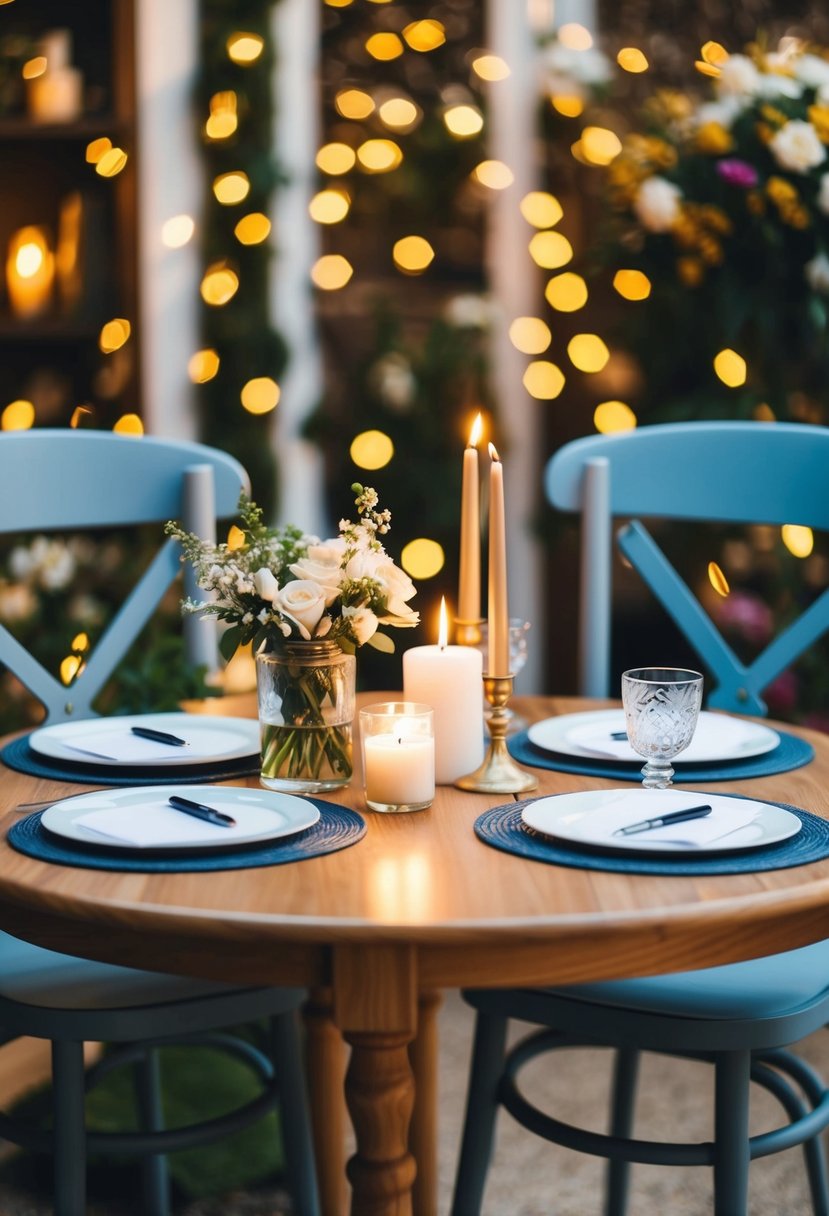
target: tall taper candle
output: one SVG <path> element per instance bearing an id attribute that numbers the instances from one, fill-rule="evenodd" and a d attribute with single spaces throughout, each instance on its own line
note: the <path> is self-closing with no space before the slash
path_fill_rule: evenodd
<path id="1" fill-rule="evenodd" d="M 509 635 L 509 620 L 506 555 L 506 542 L 503 467 L 496 448 L 490 442 L 488 451 L 491 459 L 489 489 L 488 588 L 488 670 L 485 675 L 499 677 L 510 676 Z"/>
<path id="2" fill-rule="evenodd" d="M 459 577 L 458 619 L 465 622 L 474 622 L 480 620 L 480 550 L 481 546 L 480 523 L 480 505 L 478 449 L 482 426 L 481 414 L 477 413 L 471 429 L 468 444 L 463 453 Z"/>

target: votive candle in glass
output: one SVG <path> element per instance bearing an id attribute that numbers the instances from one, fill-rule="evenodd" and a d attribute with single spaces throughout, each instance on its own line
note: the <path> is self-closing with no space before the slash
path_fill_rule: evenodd
<path id="1" fill-rule="evenodd" d="M 360 710 L 359 717 L 366 805 L 369 809 L 380 812 L 405 812 L 425 809 L 432 803 L 435 791 L 434 713 L 430 706 L 414 702 L 399 701 L 373 704 Z"/>

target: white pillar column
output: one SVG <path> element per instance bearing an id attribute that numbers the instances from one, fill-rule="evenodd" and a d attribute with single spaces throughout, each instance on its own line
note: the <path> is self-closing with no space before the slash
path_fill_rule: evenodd
<path id="1" fill-rule="evenodd" d="M 197 239 L 178 249 L 164 248 L 160 232 L 166 219 L 185 213 L 199 221 L 204 177 L 192 129 L 192 89 L 198 62 L 198 0 L 142 0 L 136 7 L 136 76 L 138 144 L 138 182 L 139 316 L 142 357 L 143 414 L 147 431 L 166 438 L 193 439 L 197 434 L 192 386 L 187 375 L 188 358 L 198 347 L 198 301 L 199 263 Z"/>
<path id="2" fill-rule="evenodd" d="M 527 249 L 531 232 L 518 207 L 525 194 L 539 186 L 535 153 L 537 116 L 539 106 L 535 43 L 524 5 L 511 0 L 487 0 L 488 47 L 510 66 L 511 76 L 490 86 L 488 155 L 509 165 L 515 180 L 508 189 L 496 191 L 490 204 L 487 243 L 487 260 L 490 288 L 499 316 L 494 325 L 491 349 L 495 393 L 506 441 L 503 454 L 507 508 L 507 541 L 510 614 L 531 621 L 533 628 L 528 638 L 531 658 L 516 684 L 524 692 L 540 691 L 545 629 L 553 624 L 545 615 L 541 599 L 541 556 L 530 527 L 541 496 L 542 460 L 539 411 L 545 406 L 531 398 L 521 383 L 528 360 L 511 345 L 508 335 L 509 324 L 518 316 L 539 314 L 540 288 L 536 268 Z"/>
<path id="3" fill-rule="evenodd" d="M 288 342 L 289 362 L 281 380 L 281 397 L 275 413 L 272 433 L 279 469 L 278 520 L 289 521 L 311 533 L 324 536 L 328 532 L 323 501 L 323 463 L 319 448 L 300 437 L 302 423 L 318 403 L 323 387 L 322 364 L 317 334 L 310 271 L 320 252 L 318 229 L 307 212 L 315 184 L 315 157 L 320 139 L 318 88 L 318 62 L 320 37 L 318 0 L 283 0 L 274 6 L 273 26 L 277 55 L 275 90 L 277 157 L 289 180 L 277 190 L 274 211 L 274 231 L 272 236 L 277 252 L 272 272 L 271 303 L 273 321 Z"/>

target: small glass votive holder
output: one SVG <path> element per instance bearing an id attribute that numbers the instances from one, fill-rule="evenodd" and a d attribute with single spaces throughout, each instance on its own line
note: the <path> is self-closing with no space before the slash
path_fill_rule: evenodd
<path id="1" fill-rule="evenodd" d="M 399 701 L 373 704 L 359 710 L 361 744 L 366 805 L 371 810 L 390 813 L 417 811 L 429 807 L 434 799 L 435 781 L 434 710 L 425 703 Z"/>

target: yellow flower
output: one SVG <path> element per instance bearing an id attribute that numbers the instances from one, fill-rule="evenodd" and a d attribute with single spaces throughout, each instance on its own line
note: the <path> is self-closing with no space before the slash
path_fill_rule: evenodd
<path id="1" fill-rule="evenodd" d="M 789 203 L 795 202 L 798 197 L 797 190 L 790 182 L 783 178 L 776 176 L 771 176 L 766 183 L 766 192 L 772 200 L 779 208 Z"/>
<path id="2" fill-rule="evenodd" d="M 696 145 L 700 152 L 713 155 L 723 155 L 733 150 L 734 142 L 732 135 L 722 124 L 713 121 L 702 124 L 696 134 Z"/>
<path id="3" fill-rule="evenodd" d="M 704 268 L 701 262 L 697 258 L 691 257 L 682 257 L 677 260 L 677 273 L 679 278 L 684 285 L 688 287 L 694 287 L 700 284 L 704 277 Z"/>
<path id="4" fill-rule="evenodd" d="M 787 115 L 775 107 L 769 104 L 766 104 L 761 107 L 761 114 L 768 124 L 779 128 L 783 126 L 789 121 Z"/>
<path id="5" fill-rule="evenodd" d="M 808 117 L 810 121 L 815 129 L 819 139 L 824 143 L 829 143 L 829 105 L 823 104 L 819 105 L 813 105 L 808 108 Z"/>

